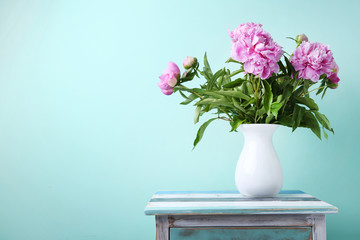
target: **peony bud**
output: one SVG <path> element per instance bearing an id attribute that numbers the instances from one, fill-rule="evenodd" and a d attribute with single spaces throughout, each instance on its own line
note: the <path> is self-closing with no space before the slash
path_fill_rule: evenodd
<path id="1" fill-rule="evenodd" d="M 339 68 L 335 61 L 333 61 L 331 65 L 332 71 L 328 76 L 327 76 L 330 81 L 331 82 L 333 86 L 330 88 L 334 89 L 337 88 L 338 84 L 340 80 L 338 76 Z"/>
<path id="2" fill-rule="evenodd" d="M 301 44 L 303 41 L 308 42 L 308 37 L 304 34 L 303 33 L 298 35 L 297 34 L 296 41 L 298 44 Z"/>
<path id="3" fill-rule="evenodd" d="M 184 68 L 187 69 L 192 68 L 190 67 L 195 67 L 197 63 L 197 59 L 195 57 L 191 57 L 187 56 L 184 61 L 183 64 Z"/>

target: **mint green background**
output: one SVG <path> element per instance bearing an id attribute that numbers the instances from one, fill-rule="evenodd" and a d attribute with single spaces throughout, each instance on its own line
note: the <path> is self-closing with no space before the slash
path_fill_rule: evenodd
<path id="1" fill-rule="evenodd" d="M 356 239 L 360 236 L 359 219 L 359 129 L 360 109 L 359 105 L 360 33 L 359 1 L 353 1 L 150 1 L 0 1 L 0 240 L 155 239 L 154 217 L 143 215 L 143 209 L 154 192 L 161 190 L 234 190 L 234 169 L 244 141 L 240 133 L 229 133 L 229 126 L 220 120 L 210 126 L 198 148 L 192 152 L 192 143 L 198 126 L 193 125 L 193 107 L 179 105 L 180 95 L 164 96 L 156 85 L 159 76 L 169 60 L 181 64 L 186 55 L 201 57 L 206 50 L 213 68 L 221 68 L 230 53 L 230 39 L 226 31 L 249 21 L 260 22 L 273 38 L 289 52 L 293 51 L 294 43 L 285 37 L 305 32 L 311 40 L 330 44 L 340 69 L 341 84 L 337 90 L 329 91 L 324 100 L 318 100 L 321 111 L 328 116 L 336 132 L 328 141 L 319 141 L 310 131 L 301 129 L 293 133 L 284 127 L 277 131 L 274 142 L 284 170 L 284 188 L 303 190 L 339 207 L 339 214 L 327 216 L 328 239 Z"/>

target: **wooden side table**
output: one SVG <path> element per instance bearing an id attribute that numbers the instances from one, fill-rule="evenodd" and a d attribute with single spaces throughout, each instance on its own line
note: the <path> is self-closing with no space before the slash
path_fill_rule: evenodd
<path id="1" fill-rule="evenodd" d="M 251 198 L 243 195 L 236 191 L 182 191 L 156 192 L 145 209 L 145 215 L 155 215 L 156 219 L 156 240 L 198 240 L 202 239 L 211 240 L 258 240 L 262 239 L 275 240 L 326 240 L 326 221 L 325 214 L 338 212 L 337 208 L 306 193 L 296 190 L 289 191 L 281 191 L 277 197 L 267 198 Z"/>

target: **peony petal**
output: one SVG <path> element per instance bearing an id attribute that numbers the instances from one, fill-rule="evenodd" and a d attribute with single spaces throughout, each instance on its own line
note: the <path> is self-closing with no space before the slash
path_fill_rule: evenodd
<path id="1" fill-rule="evenodd" d="M 171 60 L 168 64 L 168 70 L 174 73 L 179 76 L 180 75 L 180 71 L 179 67 L 173 62 Z"/>
<path id="2" fill-rule="evenodd" d="M 166 95 L 171 95 L 173 93 L 173 89 L 166 90 L 162 89 L 161 91 Z"/>
<path id="3" fill-rule="evenodd" d="M 167 83 L 170 87 L 175 87 L 175 86 L 177 83 L 177 78 L 174 77 L 174 78 L 169 79 Z"/>

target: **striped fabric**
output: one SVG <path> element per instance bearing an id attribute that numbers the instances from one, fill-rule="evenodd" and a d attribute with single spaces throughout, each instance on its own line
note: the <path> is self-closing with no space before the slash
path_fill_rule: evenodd
<path id="1" fill-rule="evenodd" d="M 158 192 L 154 195 L 145 209 L 145 215 L 187 215 L 210 214 L 294 214 L 335 213 L 339 212 L 337 208 L 310 195 L 298 190 L 286 190 L 280 192 L 276 197 L 256 198 L 247 197 L 236 191 L 166 191 Z"/>

